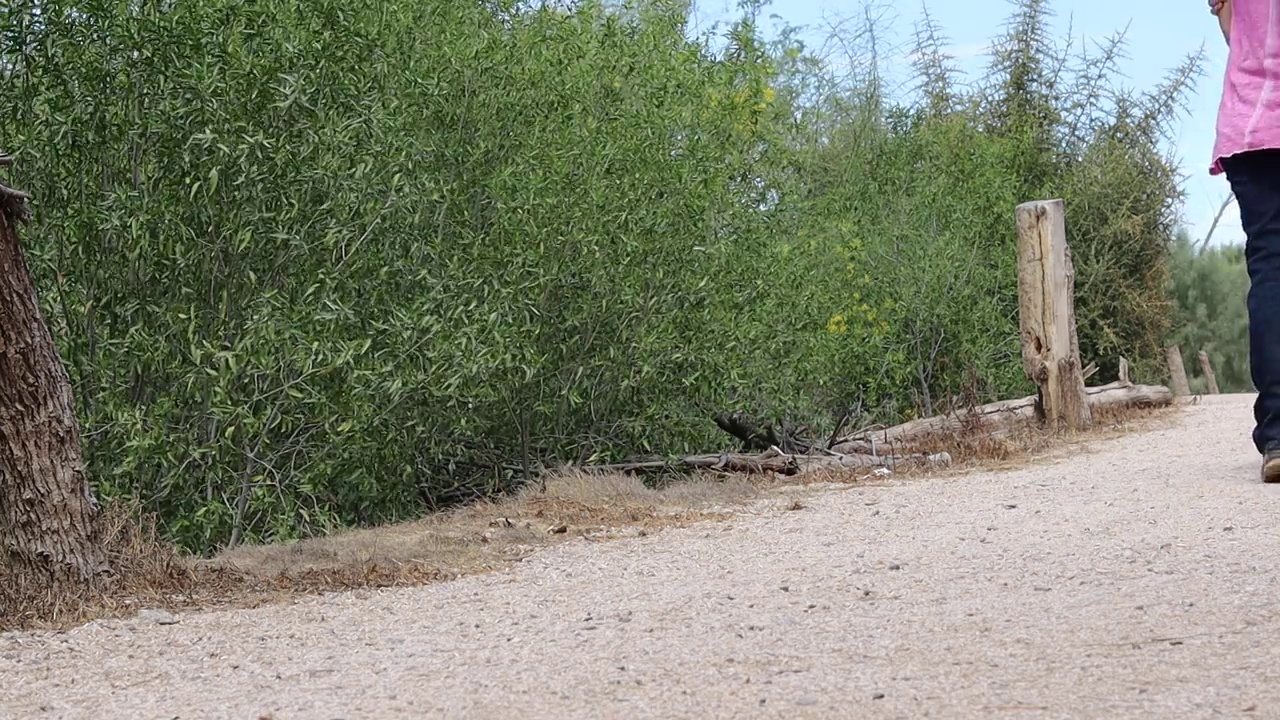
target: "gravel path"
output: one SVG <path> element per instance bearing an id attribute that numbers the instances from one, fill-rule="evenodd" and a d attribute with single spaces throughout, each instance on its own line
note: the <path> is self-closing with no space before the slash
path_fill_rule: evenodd
<path id="1" fill-rule="evenodd" d="M 806 498 L 803 511 L 772 512 L 619 542 L 574 542 L 528 559 L 508 572 L 419 588 L 312 598 L 293 606 L 184 615 L 172 626 L 145 619 L 94 623 L 62 635 L 9 635 L 0 640 L 0 718 L 184 719 L 529 718 L 1127 718 L 1280 717 L 1280 490 L 1257 483 L 1257 457 L 1248 442 L 1250 397 L 1222 397 L 1188 408 L 1173 426 L 1093 446 L 1054 462 L 1014 471 L 823 492 Z"/>

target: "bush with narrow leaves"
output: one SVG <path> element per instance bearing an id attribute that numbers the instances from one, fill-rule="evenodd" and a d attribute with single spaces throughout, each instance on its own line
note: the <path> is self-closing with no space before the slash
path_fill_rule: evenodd
<path id="1" fill-rule="evenodd" d="M 842 76 L 786 36 L 767 43 L 748 15 L 719 42 L 689 36 L 683 2 L 570 3 L 558 8 L 502 0 L 421 2 L 16 0 L 0 9 L 0 146 L 18 155 L 17 179 L 36 196 L 36 218 L 24 238 L 78 395 L 92 474 L 101 492 L 158 513 L 169 538 L 200 552 L 237 542 L 294 538 L 346 525 L 385 522 L 520 485 L 545 465 L 724 446 L 710 415 L 736 409 L 828 430 L 852 408 L 855 422 L 890 420 L 1027 389 L 1018 364 L 1012 205 L 1045 195 L 1066 195 L 1079 274 L 1082 348 L 1091 359 L 1154 362 L 1168 321 L 1164 270 L 1177 187 L 1159 136 L 1195 63 L 1166 87 L 1139 98 L 1105 93 L 1108 66 L 1082 65 L 1065 95 L 1039 2 L 1020 7 L 987 82 L 962 93 L 950 80 L 935 32 L 921 33 L 920 94 L 889 101 L 875 72 Z"/>

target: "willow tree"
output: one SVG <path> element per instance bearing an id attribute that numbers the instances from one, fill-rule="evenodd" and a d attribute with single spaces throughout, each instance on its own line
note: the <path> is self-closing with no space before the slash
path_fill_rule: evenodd
<path id="1" fill-rule="evenodd" d="M 37 596 L 54 589 L 93 588 L 108 569 L 104 550 L 99 542 L 98 507 L 87 480 L 82 453 L 80 429 L 74 412 L 70 382 L 38 305 L 36 289 L 17 237 L 17 227 L 28 219 L 28 195 L 0 184 L 0 581 L 6 594 Z M 11 165 L 11 157 L 0 155 L 0 167 Z"/>

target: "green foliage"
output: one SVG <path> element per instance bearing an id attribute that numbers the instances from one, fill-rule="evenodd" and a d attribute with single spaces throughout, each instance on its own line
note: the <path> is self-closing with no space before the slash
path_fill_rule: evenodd
<path id="1" fill-rule="evenodd" d="M 959 91 L 935 27 L 919 33 L 919 96 L 887 100 L 874 59 L 850 76 L 803 49 L 792 32 L 766 43 L 748 13 L 720 42 L 688 36 L 684 2 L 572 3 L 558 9 L 507 0 L 343 3 L 336 0 L 15 1 L 0 8 L 0 146 L 18 154 L 19 180 L 39 201 L 25 240 L 79 397 L 91 471 L 104 495 L 136 498 L 161 516 L 168 536 L 197 551 L 241 541 L 292 538 L 344 525 L 384 522 L 517 485 L 543 465 L 724 445 L 709 416 L 733 408 L 826 428 L 853 407 L 883 422 L 1027 389 L 1018 362 L 1012 206 L 1043 195 L 1066 196 L 1080 284 L 1081 340 L 1087 356 L 1154 362 L 1167 321 L 1165 261 L 1177 188 L 1159 139 L 1196 64 L 1141 98 L 1108 93 L 1108 70 L 1085 61 L 1072 76 L 1046 41 L 1044 3 L 1029 2 L 1017 12 L 987 82 Z"/>
<path id="2" fill-rule="evenodd" d="M 886 323 L 873 338 L 862 336 L 842 350 L 841 364 L 848 382 L 871 388 L 869 401 L 890 415 L 947 409 L 954 398 L 969 402 L 1028 391 L 1019 360 L 1013 206 L 1028 199 L 1064 198 L 1076 271 L 1077 315 L 1082 355 L 1114 377 L 1120 355 L 1130 358 L 1139 374 L 1154 378 L 1169 331 L 1168 252 L 1181 196 L 1175 162 L 1163 151 L 1163 139 L 1200 67 L 1198 55 L 1173 70 L 1165 83 L 1140 95 L 1116 89 L 1112 83 L 1121 46 L 1117 39 L 1093 54 L 1059 51 L 1047 39 L 1048 7 L 1042 0 L 1024 0 L 995 46 L 991 70 L 973 90 L 962 91 L 937 29 L 927 19 L 918 31 L 914 58 L 920 83 L 914 102 L 885 108 L 876 69 L 840 83 L 823 83 L 802 63 L 781 81 L 807 96 L 798 162 L 806 196 L 797 204 L 803 233 L 846 250 L 860 283 L 843 280 Z M 905 397 L 914 397 L 916 408 L 901 406 Z M 874 27 L 862 32 L 874 44 Z"/>
<path id="3" fill-rule="evenodd" d="M 1174 340 L 1181 348 L 1194 391 L 1204 392 L 1206 381 L 1200 375 L 1198 352 L 1203 350 L 1209 354 L 1221 392 L 1250 392 L 1254 390 L 1250 376 L 1247 299 L 1250 284 L 1243 247 L 1232 245 L 1210 247 L 1198 252 L 1185 232 L 1179 232 L 1172 254 L 1171 291 L 1177 310 L 1173 320 L 1175 329 Z"/>

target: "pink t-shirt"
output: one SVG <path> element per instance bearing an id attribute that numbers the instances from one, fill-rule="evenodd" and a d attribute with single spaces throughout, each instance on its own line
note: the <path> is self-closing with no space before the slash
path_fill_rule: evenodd
<path id="1" fill-rule="evenodd" d="M 1280 148 L 1280 0 L 1230 0 L 1232 7 L 1229 51 L 1224 88 L 1219 110 L 1211 175 L 1222 173 L 1221 159 L 1250 150 Z"/>

